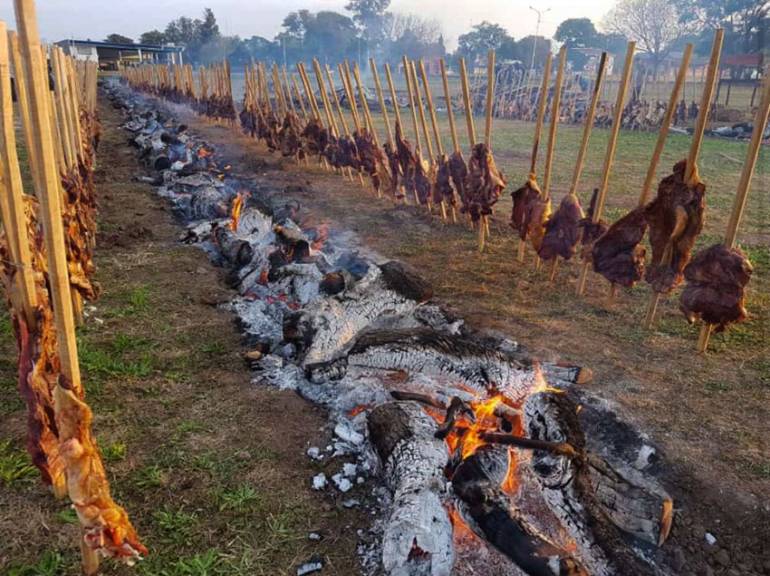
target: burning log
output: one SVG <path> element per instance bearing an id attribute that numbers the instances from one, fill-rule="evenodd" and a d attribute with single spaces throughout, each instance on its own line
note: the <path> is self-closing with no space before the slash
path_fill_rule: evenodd
<path id="1" fill-rule="evenodd" d="M 383 536 L 382 554 L 383 566 L 387 574 L 404 575 L 449 576 L 454 560 L 451 524 L 446 510 L 442 504 L 440 495 L 445 484 L 444 467 L 448 459 L 446 444 L 435 437 L 436 423 L 417 404 L 410 402 L 393 402 L 380 405 L 369 413 L 367 424 L 370 438 L 383 465 L 385 481 L 394 497 Z"/>
<path id="2" fill-rule="evenodd" d="M 587 575 L 568 554 L 540 536 L 517 515 L 517 510 L 510 505 L 509 497 L 501 488 L 507 477 L 510 464 L 508 449 L 491 446 L 483 446 L 459 464 L 452 477 L 452 486 L 456 494 L 463 502 L 468 513 L 487 540 L 507 556 L 529 576 Z"/>
<path id="3" fill-rule="evenodd" d="M 582 457 L 576 458 L 553 451 L 534 450 L 531 462 L 531 468 L 540 481 L 546 503 L 566 528 L 577 545 L 577 554 L 586 570 L 593 575 L 633 574 L 642 575 L 655 573 L 647 564 L 639 560 L 623 539 L 623 532 L 655 545 L 662 544 L 668 535 L 672 519 L 672 500 L 662 489 L 627 466 L 613 466 L 597 455 L 585 451 L 586 440 L 579 423 L 575 404 L 564 394 L 541 392 L 529 396 L 524 406 L 525 428 L 530 438 L 559 444 L 566 443 L 573 447 Z"/>

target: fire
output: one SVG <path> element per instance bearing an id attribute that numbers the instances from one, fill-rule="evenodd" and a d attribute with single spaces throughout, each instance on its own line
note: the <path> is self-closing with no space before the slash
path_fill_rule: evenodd
<path id="1" fill-rule="evenodd" d="M 213 151 L 208 150 L 204 147 L 200 147 L 198 150 L 197 154 L 199 159 L 203 159 L 208 158 L 213 155 Z"/>
<path id="2" fill-rule="evenodd" d="M 560 394 L 564 393 L 564 390 L 563 390 L 550 386 L 543 375 L 540 365 L 536 363 L 533 367 L 534 371 L 534 384 L 531 392 L 532 394 L 542 392 L 546 392 Z"/>
<path id="3" fill-rule="evenodd" d="M 239 192 L 234 199 L 232 203 L 231 210 L 231 221 L 229 225 L 230 230 L 235 231 L 237 230 L 240 217 L 242 212 L 244 201 L 245 193 Z"/>
<path id="4" fill-rule="evenodd" d="M 471 406 L 477 422 L 471 424 L 462 438 L 462 451 L 461 455 L 463 460 L 475 453 L 478 448 L 487 443 L 481 439 L 480 434 L 487 431 L 496 431 L 498 428 L 498 421 L 495 415 L 495 408 L 504 401 L 502 395 L 497 395 L 487 400 L 479 402 L 472 402 Z"/>
<path id="5" fill-rule="evenodd" d="M 477 539 L 476 535 L 463 519 L 457 508 L 453 505 L 449 505 L 447 509 L 453 529 L 453 538 L 455 542 L 463 542 Z"/>
<path id="6" fill-rule="evenodd" d="M 329 232 L 328 225 L 322 224 L 317 227 L 317 233 L 316 238 L 311 244 L 311 248 L 317 251 L 321 249 L 328 238 Z"/>

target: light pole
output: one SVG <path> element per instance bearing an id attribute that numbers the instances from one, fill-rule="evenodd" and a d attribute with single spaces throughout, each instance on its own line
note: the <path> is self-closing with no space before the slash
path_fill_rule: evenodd
<path id="1" fill-rule="evenodd" d="M 533 11 L 537 14 L 537 19 L 536 30 L 535 34 L 533 38 L 533 44 L 531 62 L 530 71 L 534 70 L 534 66 L 536 50 L 536 47 L 542 15 L 550 11 L 552 8 L 548 8 L 542 11 L 539 10 L 530 5 L 529 9 Z"/>

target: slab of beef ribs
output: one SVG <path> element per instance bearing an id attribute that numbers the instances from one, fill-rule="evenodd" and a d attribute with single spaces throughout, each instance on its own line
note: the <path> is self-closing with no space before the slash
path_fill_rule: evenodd
<path id="1" fill-rule="evenodd" d="M 301 134 L 304 143 L 304 147 L 309 153 L 317 155 L 322 155 L 329 143 L 329 134 L 318 119 L 311 118 L 306 125 Z"/>
<path id="2" fill-rule="evenodd" d="M 361 166 L 359 149 L 356 140 L 350 136 L 344 135 L 336 140 L 337 145 L 336 156 L 333 165 L 336 167 L 349 167 L 356 171 L 360 170 Z"/>
<path id="3" fill-rule="evenodd" d="M 471 217 L 472 221 L 477 222 L 482 216 L 491 215 L 494 204 L 498 201 L 507 183 L 502 173 L 498 170 L 491 152 L 485 143 L 478 143 L 473 148 L 468 165 L 468 176 L 466 181 L 468 202 L 464 207 Z"/>
<path id="4" fill-rule="evenodd" d="M 257 117 L 255 111 L 249 106 L 244 106 L 239 115 L 240 124 L 244 134 L 253 137 L 257 134 Z"/>
<path id="5" fill-rule="evenodd" d="M 285 117 L 279 133 L 279 140 L 281 144 L 281 152 L 284 157 L 296 156 L 300 158 L 304 158 L 304 151 L 302 147 L 302 143 L 300 137 L 300 127 L 299 120 L 294 112 L 288 111 Z"/>
<path id="6" fill-rule="evenodd" d="M 594 242 L 599 238 L 607 231 L 608 227 L 607 223 L 603 219 L 593 223 L 593 216 L 595 212 L 599 189 L 594 189 L 590 202 L 586 217 L 581 220 L 579 224 L 582 231 L 581 240 L 581 248 L 580 255 L 583 260 L 589 262 L 592 260 L 592 251 Z"/>
<path id="7" fill-rule="evenodd" d="M 627 214 L 614 223 L 605 233 L 594 242 L 592 250 L 593 270 L 605 277 L 609 282 L 626 287 L 631 287 L 643 277 L 645 264 L 646 249 L 640 244 L 647 229 L 644 206 L 640 206 Z"/>
<path id="8" fill-rule="evenodd" d="M 682 282 L 684 270 L 690 259 L 693 246 L 703 226 L 705 203 L 704 199 L 706 187 L 698 178 L 696 172 L 689 182 L 685 182 L 686 160 L 681 160 L 674 166 L 673 173 L 662 180 L 658 187 L 657 196 L 646 206 L 645 215 L 649 228 L 650 242 L 652 246 L 652 259 L 645 277 L 657 293 L 668 293 Z"/>
<path id="9" fill-rule="evenodd" d="M 385 160 L 382 152 L 376 144 L 372 135 L 367 129 L 363 128 L 356 132 L 354 136 L 360 162 L 360 168 L 370 177 L 374 189 L 379 192 L 382 184 L 382 171 L 385 164 Z"/>
<path id="10" fill-rule="evenodd" d="M 390 183 L 391 185 L 390 190 L 394 197 L 400 200 L 404 198 L 404 194 L 401 190 L 399 185 L 403 178 L 403 175 L 401 171 L 401 166 L 396 146 L 390 142 L 386 142 L 384 145 L 384 152 L 387 158 L 389 168 L 392 176 Z"/>
<path id="11" fill-rule="evenodd" d="M 687 282 L 680 298 L 680 308 L 690 323 L 700 319 L 715 326 L 716 332 L 723 331 L 728 324 L 742 321 L 748 316 L 744 304 L 745 295 L 744 290 L 750 279 L 753 269 L 748 259 L 740 249 L 727 247 L 722 244 L 717 244 L 699 252 L 685 268 L 684 275 Z"/>
<path id="12" fill-rule="evenodd" d="M 568 194 L 562 200 L 557 210 L 545 224 L 545 233 L 538 254 L 542 260 L 551 260 L 559 256 L 566 260 L 570 259 L 575 255 L 580 236 L 580 223 L 584 215 L 579 199 L 573 194 Z"/>
<path id="13" fill-rule="evenodd" d="M 446 154 L 442 154 L 438 157 L 436 173 L 433 190 L 433 199 L 434 203 L 438 204 L 442 202 L 449 206 L 457 206 L 457 200 L 452 182 L 452 175 L 449 158 Z"/>
<path id="14" fill-rule="evenodd" d="M 430 176 L 430 167 L 427 161 L 423 159 L 420 155 L 417 155 L 417 160 L 414 171 L 414 185 L 420 204 L 425 205 L 429 204 L 431 200 L 432 184 Z"/>
<path id="15" fill-rule="evenodd" d="M 464 159 L 460 151 L 455 151 L 449 158 L 449 170 L 453 186 L 462 204 L 462 212 L 467 213 L 468 198 L 466 183 L 468 175 L 468 169 Z"/>
<path id="16" fill-rule="evenodd" d="M 510 224 L 518 233 L 521 240 L 530 239 L 535 250 L 539 252 L 545 235 L 547 222 L 551 213 L 551 204 L 550 199 L 546 198 L 540 189 L 534 174 L 530 174 L 524 185 L 512 193 L 513 205 Z"/>
<path id="17" fill-rule="evenodd" d="M 417 163 L 418 161 L 409 141 L 404 138 L 402 127 L 397 120 L 395 132 L 396 149 L 400 166 L 400 172 L 402 175 L 402 180 L 401 184 L 404 188 L 407 194 L 413 195 L 416 189 L 416 182 L 415 182 Z"/>

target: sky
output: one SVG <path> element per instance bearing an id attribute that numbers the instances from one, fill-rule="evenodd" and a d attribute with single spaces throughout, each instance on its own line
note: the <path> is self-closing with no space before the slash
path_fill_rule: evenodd
<path id="1" fill-rule="evenodd" d="M 209 6 L 214 11 L 223 34 L 247 37 L 258 35 L 271 39 L 279 32 L 282 20 L 288 12 L 304 8 L 314 11 L 325 10 L 344 11 L 346 0 L 114 0 L 38 0 L 37 5 L 41 37 L 48 43 L 67 38 L 101 40 L 110 33 L 118 33 L 137 39 L 142 32 L 156 28 L 162 30 L 169 21 L 183 15 L 197 17 Z M 472 26 L 485 20 L 500 24 L 517 39 L 535 32 L 537 20 L 536 13 L 529 9 L 530 5 L 543 11 L 550 8 L 542 17 L 540 34 L 551 37 L 559 23 L 567 18 L 588 17 L 598 23 L 602 17 L 614 4 L 613 0 L 447 0 L 393 0 L 390 9 L 395 12 L 412 13 L 438 20 L 442 27 L 448 47 L 454 49 L 458 37 Z M 11 0 L 1 0 L 0 5 L 0 18 L 14 28 L 14 18 Z"/>

